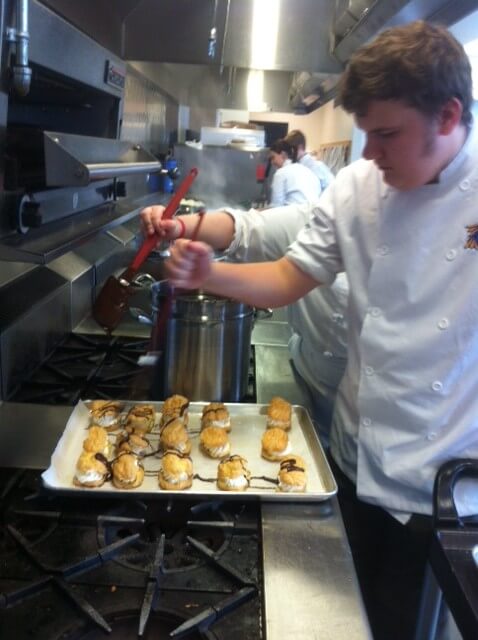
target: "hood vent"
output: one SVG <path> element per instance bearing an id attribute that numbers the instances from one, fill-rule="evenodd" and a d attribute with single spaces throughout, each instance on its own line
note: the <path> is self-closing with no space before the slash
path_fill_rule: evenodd
<path id="1" fill-rule="evenodd" d="M 340 78 L 340 74 L 325 74 L 305 72 L 299 72 L 294 74 L 289 93 L 289 103 L 296 114 L 304 114 L 312 112 L 336 96 L 338 83 Z"/>

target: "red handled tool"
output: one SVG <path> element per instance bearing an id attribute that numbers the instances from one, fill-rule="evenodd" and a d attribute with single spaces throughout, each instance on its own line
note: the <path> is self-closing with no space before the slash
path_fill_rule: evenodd
<path id="1" fill-rule="evenodd" d="M 151 353 L 161 354 L 164 351 L 166 343 L 167 327 L 168 321 L 171 315 L 173 304 L 175 297 L 175 289 L 170 285 L 168 294 L 158 311 L 158 314 L 155 325 L 153 328 L 151 339 Z M 203 208 L 198 213 L 199 218 L 193 231 L 190 241 L 195 241 L 199 234 L 200 228 L 206 212 Z"/>
<path id="2" fill-rule="evenodd" d="M 146 239 L 134 259 L 124 272 L 118 278 L 110 276 L 99 293 L 93 306 L 93 319 L 110 334 L 117 327 L 128 306 L 129 297 L 134 291 L 130 284 L 144 262 L 157 245 L 159 238 L 156 234 Z M 182 182 L 166 207 L 162 219 L 172 218 L 180 205 L 180 201 L 186 194 L 198 173 L 197 169 L 193 168 Z"/>

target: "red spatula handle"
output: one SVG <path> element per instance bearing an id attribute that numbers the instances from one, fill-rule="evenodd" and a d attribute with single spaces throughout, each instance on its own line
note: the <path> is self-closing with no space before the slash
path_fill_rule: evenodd
<path id="1" fill-rule="evenodd" d="M 198 168 L 193 168 L 181 183 L 163 212 L 162 219 L 168 219 L 173 217 L 179 206 L 181 200 L 186 194 L 195 178 L 198 174 Z M 148 237 L 143 244 L 127 270 L 128 274 L 135 274 L 156 246 L 159 240 L 156 234 L 155 235 Z"/>

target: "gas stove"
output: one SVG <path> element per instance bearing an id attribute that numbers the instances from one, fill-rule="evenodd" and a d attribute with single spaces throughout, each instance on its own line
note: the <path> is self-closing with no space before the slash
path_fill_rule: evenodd
<path id="1" fill-rule="evenodd" d="M 116 639 L 137 637 L 152 638 L 207 638 L 213 640 L 258 640 L 264 637 L 262 631 L 260 531 L 260 509 L 256 503 L 171 501 L 160 499 L 145 502 L 132 499 L 63 498 L 46 494 L 41 487 L 39 472 L 26 470 L 0 470 L 3 527 L 0 532 L 0 555 L 2 568 L 0 572 L 0 638 L 51 640 L 96 639 L 109 634 Z"/>
<path id="2" fill-rule="evenodd" d="M 44 490 L 40 475 L 49 465 L 52 452 L 76 401 L 73 377 L 81 381 L 76 354 L 77 337 L 75 333 L 66 340 L 67 350 L 59 349 L 17 391 L 18 396 L 0 404 L 0 514 L 0 635 L 1 639 L 77 640 L 108 637 L 117 638 L 195 638 L 215 640 L 278 640 L 285 637 L 313 638 L 319 628 L 323 640 L 371 640 L 336 499 L 316 503 L 288 502 L 259 502 L 226 495 L 218 502 L 204 502 L 186 495 L 171 502 L 159 495 L 142 502 L 133 496 L 100 498 L 88 491 L 87 497 L 66 497 Z M 288 363 L 286 348 L 254 349 L 258 401 L 282 387 L 286 398 L 294 389 L 279 386 L 280 378 L 264 386 L 262 370 L 283 375 Z M 66 374 L 66 390 L 52 384 L 50 363 L 59 359 Z M 101 378 L 101 361 L 93 350 L 87 357 L 89 368 L 97 373 L 88 379 Z M 134 388 L 129 379 L 121 392 L 114 389 L 111 396 L 127 398 L 127 389 Z M 92 387 L 80 393 L 104 398 L 104 385 L 96 396 Z M 87 353 L 96 336 L 87 335 Z M 125 343 L 131 347 L 137 340 L 125 337 Z M 132 369 L 138 371 L 135 354 Z M 124 375 L 122 358 L 119 379 Z"/>

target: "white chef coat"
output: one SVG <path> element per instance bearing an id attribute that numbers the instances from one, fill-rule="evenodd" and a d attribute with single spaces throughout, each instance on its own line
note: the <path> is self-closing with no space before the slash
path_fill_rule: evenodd
<path id="1" fill-rule="evenodd" d="M 464 247 L 470 232 L 466 226 L 478 224 L 478 139 L 476 127 L 457 156 L 439 176 L 439 181 L 404 193 L 386 185 L 373 161 L 359 160 L 340 171 L 334 182 L 324 193 L 309 226 L 302 230 L 286 255 L 298 266 L 318 280 L 329 284 L 343 267 L 350 278 L 348 366 L 338 392 L 331 436 L 331 451 L 339 466 L 356 485 L 359 498 L 386 508 L 403 523 L 411 513 L 432 514 L 432 488 L 438 468 L 445 461 L 457 457 L 478 459 L 478 249 Z M 461 516 L 478 512 L 478 486 L 471 479 L 458 483 L 454 495 Z"/>
<path id="2" fill-rule="evenodd" d="M 324 419 L 316 415 L 320 437 L 327 444 L 331 421 L 326 419 L 332 411 L 338 385 L 345 369 L 347 348 L 346 344 L 347 326 L 345 313 L 347 305 L 348 283 L 345 274 L 339 274 L 332 286 L 319 287 L 297 302 L 287 307 L 288 321 L 293 332 L 289 344 L 290 353 L 297 370 L 312 391 L 316 390 L 323 397 Z M 229 258 L 239 261 L 255 262 L 278 259 L 283 256 L 290 243 L 294 241 L 297 234 L 309 220 L 314 207 L 310 203 L 269 209 L 260 213 L 254 210 L 246 211 L 231 209 L 225 209 L 234 218 L 235 232 L 233 240 L 226 253 Z"/>
<path id="3" fill-rule="evenodd" d="M 273 175 L 271 189 L 271 198 L 270 207 L 277 207 L 289 204 L 309 202 L 310 203 L 316 202 L 321 191 L 319 180 L 308 168 L 297 162 L 293 162 L 288 158 L 282 167 L 278 168 Z"/>
<path id="4" fill-rule="evenodd" d="M 309 153 L 305 153 L 300 159 L 299 162 L 303 165 L 309 169 L 315 174 L 318 179 L 320 183 L 321 191 L 325 190 L 325 188 L 335 179 L 334 175 L 327 165 L 323 162 L 315 158 Z"/>

